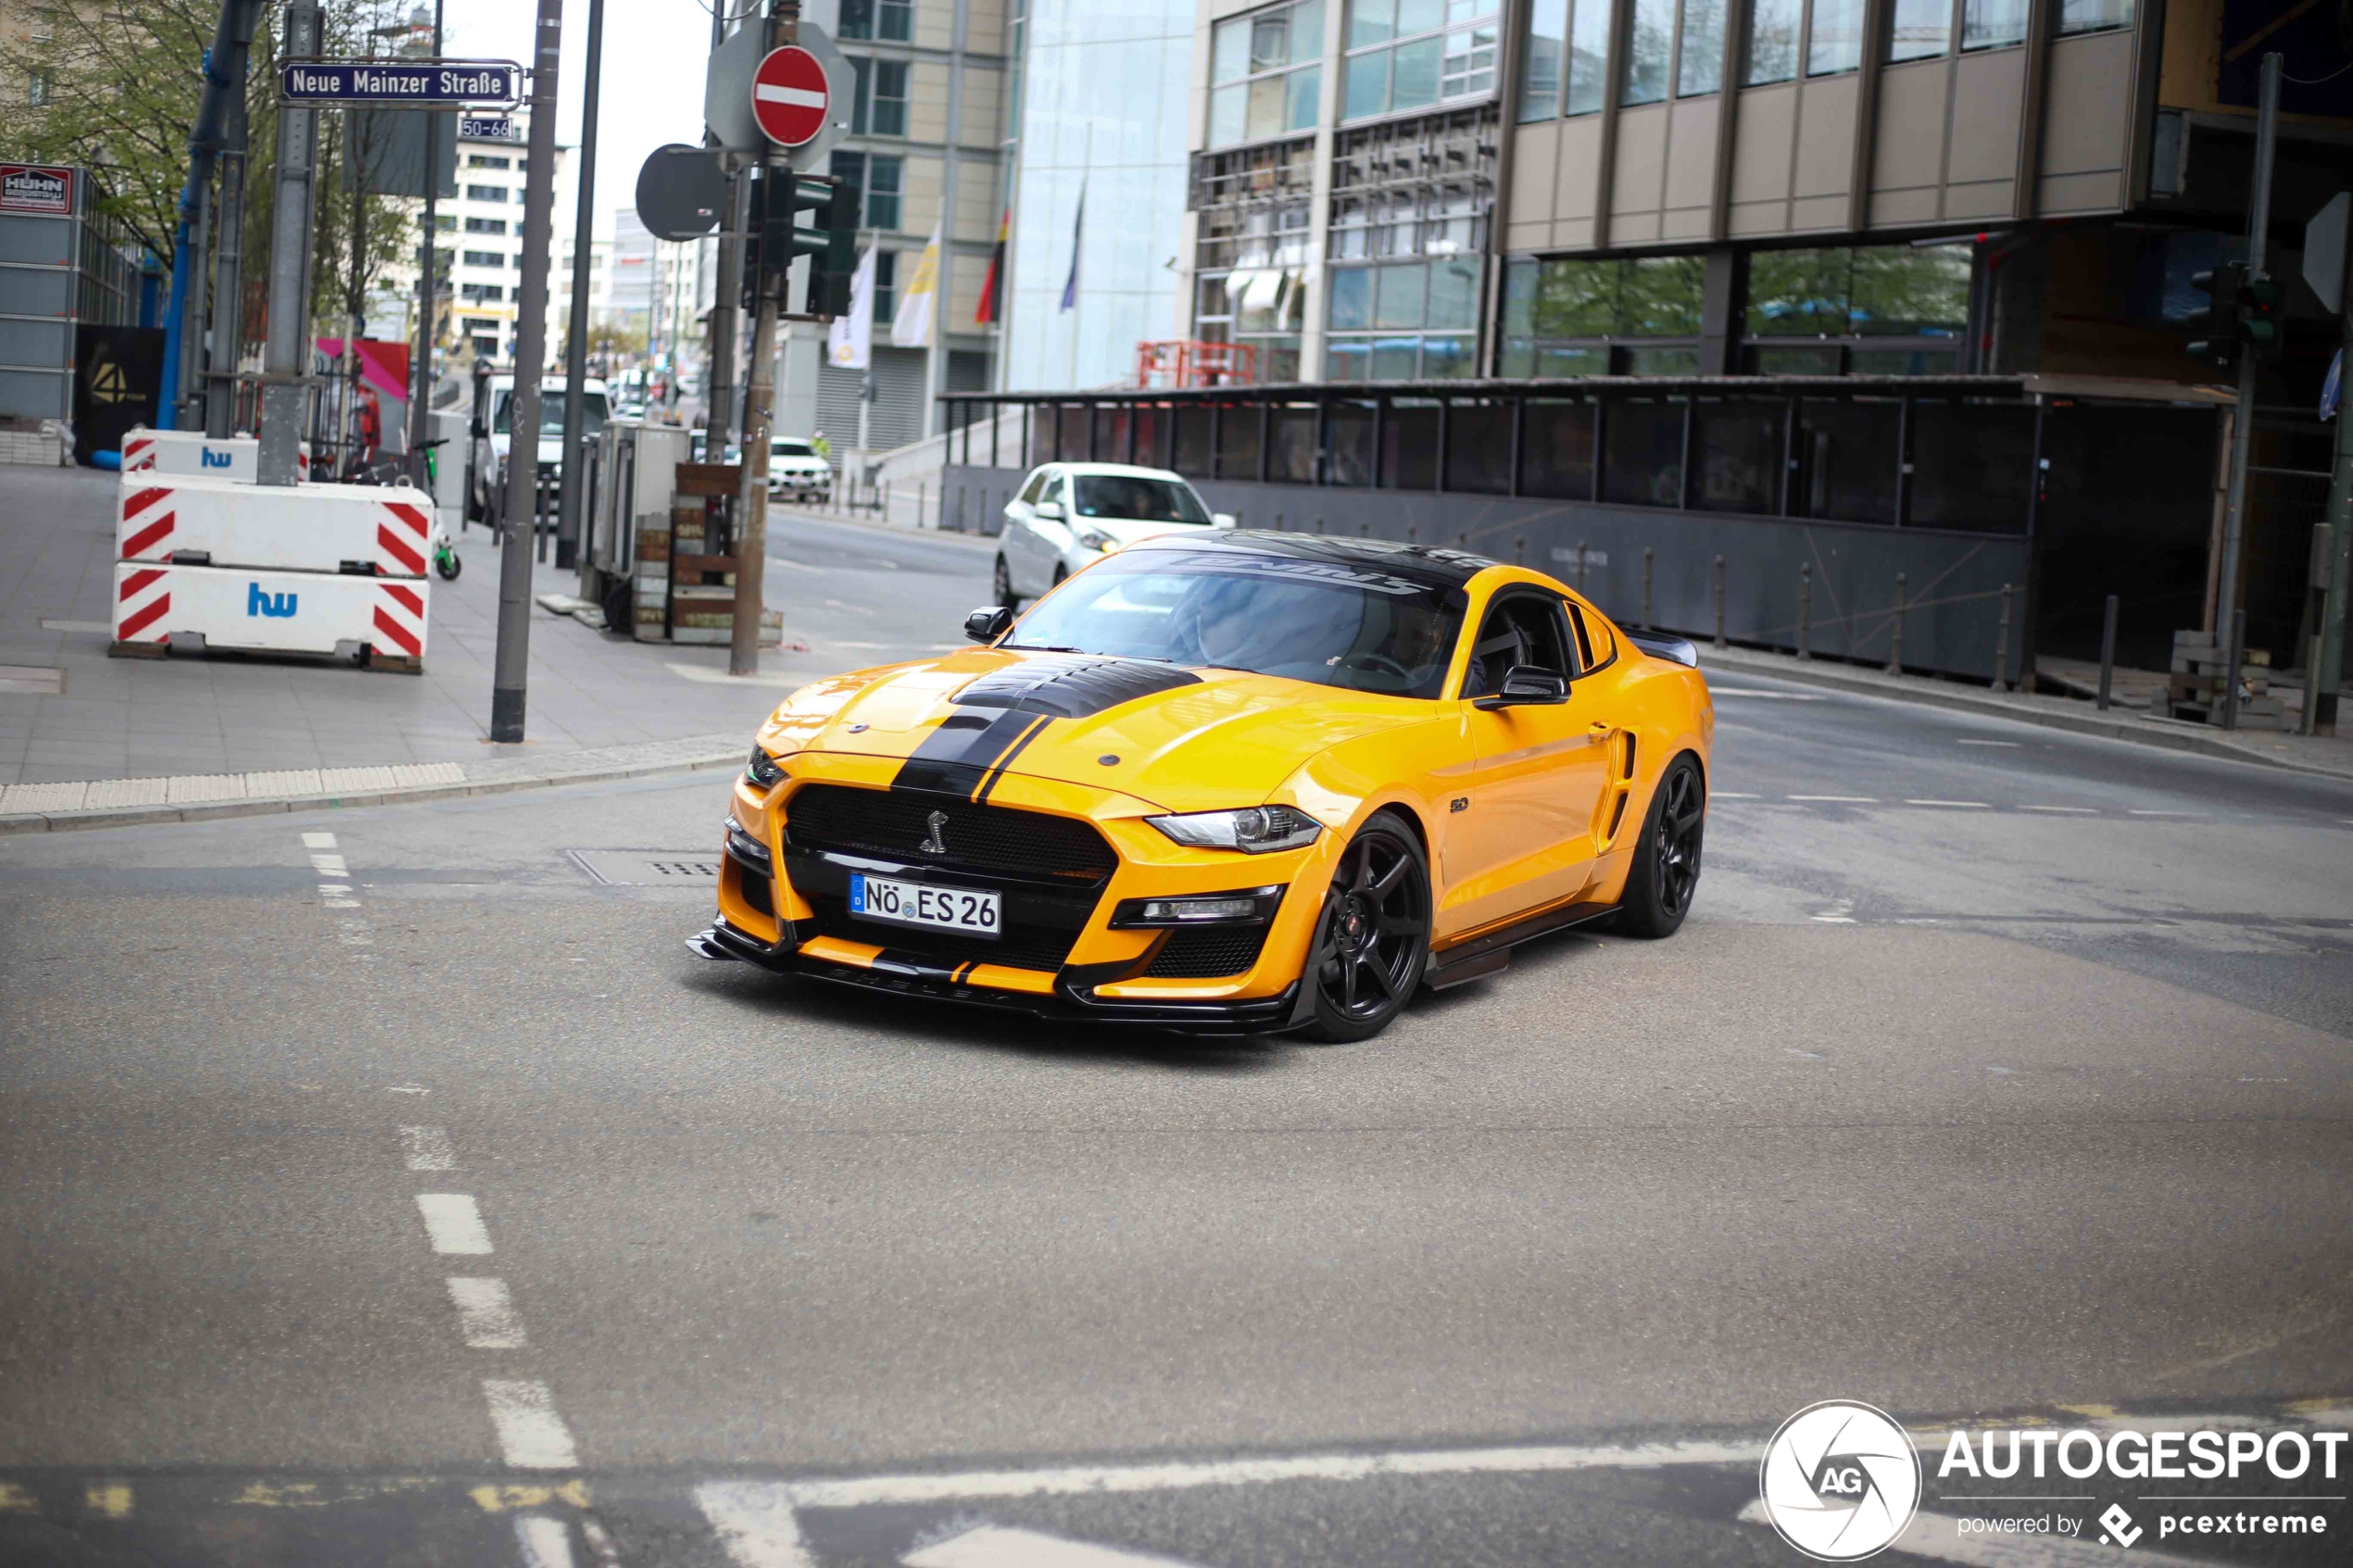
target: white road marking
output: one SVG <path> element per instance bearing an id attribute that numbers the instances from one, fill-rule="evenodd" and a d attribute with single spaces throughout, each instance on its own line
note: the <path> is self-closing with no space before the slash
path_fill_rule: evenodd
<path id="1" fill-rule="evenodd" d="M 1983 802 L 1923 798 L 1909 798 L 1903 803 L 1918 807 L 1990 809 L 1990 804 Z"/>
<path id="2" fill-rule="evenodd" d="M 446 1129 L 434 1126 L 404 1126 L 399 1129 L 407 1169 L 413 1172 L 448 1171 L 455 1167 L 454 1147 Z"/>
<path id="3" fill-rule="evenodd" d="M 2097 809 L 2086 807 L 2031 804 L 2019 807 L 2020 810 L 2052 813 L 2079 814 L 2098 814 Z"/>
<path id="4" fill-rule="evenodd" d="M 1872 804 L 1878 803 L 1876 797 L 1868 797 L 1819 795 L 1792 795 L 1787 797 L 1792 800 L 1804 802 Z"/>
<path id="5" fill-rule="evenodd" d="M 2023 743 L 2006 740 L 1969 738 L 1957 738 L 1956 745 L 2009 748 L 2020 748 Z"/>
<path id="6" fill-rule="evenodd" d="M 771 1483 L 712 1483 L 696 1487 L 696 1502 L 719 1537 L 736 1568 L 803 1568 L 813 1563 L 802 1539 L 788 1488 Z"/>
<path id="7" fill-rule="evenodd" d="M 301 834 L 306 848 L 313 850 L 333 850 L 338 847 L 335 835 L 330 832 L 306 832 Z"/>
<path id="8" fill-rule="evenodd" d="M 434 1251 L 444 1255 L 488 1255 L 494 1250 L 473 1196 L 465 1194 L 427 1193 L 415 1196 Z"/>
<path id="9" fill-rule="evenodd" d="M 314 852 L 308 856 L 312 866 L 321 875 L 339 879 L 346 879 L 350 874 L 346 860 L 339 853 L 324 852 Z"/>
<path id="10" fill-rule="evenodd" d="M 1708 694 L 1712 696 L 1737 696 L 1809 702 L 1827 700 L 1822 694 L 1780 692 L 1762 689 L 1710 686 Z"/>
<path id="11" fill-rule="evenodd" d="M 2080 1539 L 2034 1536 L 1960 1535 L 1958 1516 L 1924 1512 L 1919 1512 L 1890 1549 L 1935 1561 L 1993 1568 L 2071 1568 L 2077 1564 L 2116 1563 L 2124 1560 L 2113 1547 Z M 2129 1560 L 2163 1568 L 2200 1568 L 2199 1561 L 2147 1551 L 2133 1551 Z M 1738 1517 L 1742 1522 L 1769 1528 L 1771 1524 L 1760 1499 L 1744 1505 Z"/>
<path id="12" fill-rule="evenodd" d="M 515 1469 L 575 1470 L 579 1462 L 573 1438 L 556 1411 L 547 1386 L 539 1381 L 485 1379 L 482 1385 L 505 1462 Z"/>
<path id="13" fill-rule="evenodd" d="M 906 1555 L 900 1560 L 910 1568 L 1189 1568 L 1178 1560 L 1069 1540 L 1025 1529 L 986 1525 Z"/>
<path id="14" fill-rule="evenodd" d="M 1754 799 L 1762 798 L 1758 795 L 1751 793 L 1715 791 L 1711 793 L 1711 798 L 1723 799 Z"/>
<path id="15" fill-rule="evenodd" d="M 514 1519 L 515 1529 L 526 1568 L 573 1568 L 573 1561 L 569 1528 L 562 1519 L 542 1514 L 521 1514 Z"/>
<path id="16" fill-rule="evenodd" d="M 495 1278 L 452 1277 L 446 1281 L 451 1299 L 459 1311 L 462 1336 L 469 1348 L 510 1349 L 526 1348 L 525 1333 L 505 1281 Z"/>
<path id="17" fill-rule="evenodd" d="M 2199 816 L 2204 814 L 2191 811 L 2137 809 L 2128 809 L 2128 815 L 2142 817 L 2187 818 Z"/>
<path id="18" fill-rule="evenodd" d="M 413 1085 L 387 1085 L 387 1092 L 409 1095 L 423 1096 L 431 1092 L 426 1086 Z"/>

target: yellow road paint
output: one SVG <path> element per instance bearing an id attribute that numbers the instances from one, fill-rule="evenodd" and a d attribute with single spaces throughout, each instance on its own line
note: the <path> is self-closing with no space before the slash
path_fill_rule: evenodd
<path id="1" fill-rule="evenodd" d="M 0 1513 L 39 1513 L 38 1500 L 29 1489 L 15 1483 L 0 1482 Z"/>
<path id="2" fill-rule="evenodd" d="M 590 1490 L 585 1482 L 575 1480 L 553 1486 L 484 1486 L 473 1488 L 469 1494 L 483 1511 L 493 1513 L 514 1510 L 545 1506 L 553 1500 L 560 1500 L 584 1511 L 592 1505 Z"/>
<path id="3" fill-rule="evenodd" d="M 336 1483 L 330 1487 L 308 1482 L 276 1483 L 254 1480 L 227 1500 L 229 1505 L 271 1508 L 318 1508 L 361 1501 L 387 1495 L 421 1489 L 437 1484 L 426 1478 L 408 1477 L 383 1481 Z"/>
<path id="4" fill-rule="evenodd" d="M 132 1508 L 132 1491 L 127 1484 L 92 1484 L 85 1488 L 84 1502 L 88 1510 L 111 1519 L 123 1519 L 131 1514 Z"/>

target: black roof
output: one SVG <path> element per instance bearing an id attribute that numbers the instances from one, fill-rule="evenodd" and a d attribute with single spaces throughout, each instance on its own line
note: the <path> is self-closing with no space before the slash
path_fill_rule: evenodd
<path id="1" fill-rule="evenodd" d="M 1501 564 L 1490 558 L 1466 551 L 1377 539 L 1239 529 L 1212 531 L 1189 530 L 1153 536 L 1130 548 L 1171 547 L 1193 550 L 1232 550 L 1373 571 L 1441 588 L 1461 588 L 1483 570 Z"/>

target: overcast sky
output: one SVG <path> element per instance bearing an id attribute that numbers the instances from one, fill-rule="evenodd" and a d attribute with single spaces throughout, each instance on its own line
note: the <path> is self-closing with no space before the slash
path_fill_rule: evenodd
<path id="1" fill-rule="evenodd" d="M 699 0 L 606 0 L 598 157 L 595 194 L 596 234 L 610 239 L 614 207 L 633 205 L 637 169 L 653 148 L 669 142 L 700 144 L 704 73 L 710 47 L 711 12 Z M 446 56 L 529 61 L 537 7 L 529 0 L 445 0 Z M 565 0 L 558 136 L 568 146 L 579 144 L 588 0 Z M 572 227 L 571 194 L 567 190 L 555 224 L 560 245 Z"/>

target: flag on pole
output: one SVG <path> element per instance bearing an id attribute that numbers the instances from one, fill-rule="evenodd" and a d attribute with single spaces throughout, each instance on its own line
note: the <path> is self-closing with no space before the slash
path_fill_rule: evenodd
<path id="1" fill-rule="evenodd" d="M 995 324 L 1000 319 L 1001 281 L 1010 229 L 1010 207 L 1003 212 L 982 285 L 975 320 L 976 325 Z"/>
<path id="2" fill-rule="evenodd" d="M 835 318 L 828 330 L 828 362 L 838 368 L 862 370 L 869 369 L 876 262 L 876 248 L 870 245 L 861 258 L 854 272 L 849 314 Z"/>
<path id="3" fill-rule="evenodd" d="M 1083 233 L 1083 223 L 1086 189 L 1083 180 L 1076 212 L 1074 221 L 1072 257 L 1064 289 L 1061 297 L 1059 311 L 1068 312 L 1075 307 L 1080 275 L 1080 251 Z"/>
<path id="4" fill-rule="evenodd" d="M 891 331 L 892 345 L 899 347 L 928 347 L 932 341 L 942 234 L 937 227 L 922 253 L 913 276 L 899 293 Z"/>

